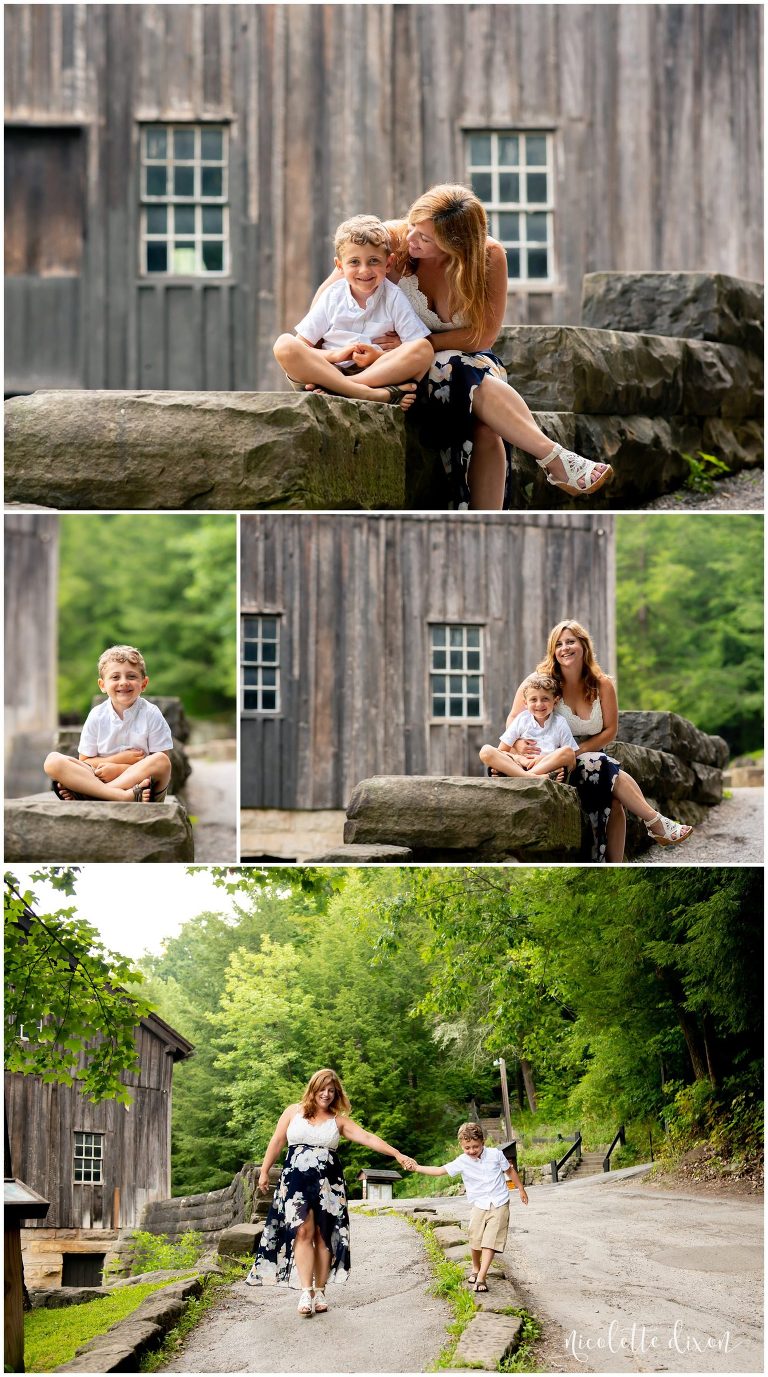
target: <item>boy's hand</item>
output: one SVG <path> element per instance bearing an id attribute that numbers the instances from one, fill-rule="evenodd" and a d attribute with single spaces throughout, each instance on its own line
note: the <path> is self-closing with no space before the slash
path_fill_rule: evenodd
<path id="1" fill-rule="evenodd" d="M 100 761 L 91 767 L 95 775 L 101 780 L 106 783 L 110 783 L 124 772 L 125 766 L 107 761 Z"/>
<path id="2" fill-rule="evenodd" d="M 521 1200 L 524 1205 L 529 1205 L 528 1196 L 524 1186 L 521 1183 L 519 1187 L 519 1192 Z"/>
<path id="3" fill-rule="evenodd" d="M 323 351 L 325 358 L 331 363 L 336 364 L 353 359 L 353 351 L 356 346 L 354 343 L 349 345 Z"/>
<path id="4" fill-rule="evenodd" d="M 370 365 L 375 359 L 379 357 L 383 351 L 374 345 L 362 342 L 357 342 L 354 346 L 352 352 L 352 360 L 359 368 L 364 368 Z"/>

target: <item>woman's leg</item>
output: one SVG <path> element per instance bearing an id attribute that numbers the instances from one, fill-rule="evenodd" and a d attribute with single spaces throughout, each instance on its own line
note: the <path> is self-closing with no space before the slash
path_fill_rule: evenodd
<path id="1" fill-rule="evenodd" d="M 135 801 L 132 789 L 102 782 L 89 766 L 80 761 L 57 752 L 53 752 L 47 756 L 43 767 L 46 774 L 61 785 L 65 791 L 84 795 L 89 798 L 120 802 Z M 140 784 L 146 780 L 147 802 L 150 788 L 150 781 L 148 775 L 139 773 L 135 783 Z"/>
<path id="2" fill-rule="evenodd" d="M 470 510 L 500 511 L 503 507 L 506 475 L 506 455 L 501 435 L 475 417 L 473 429 L 472 452 L 467 479 L 471 497 Z"/>
<path id="3" fill-rule="evenodd" d="M 313 1213 L 311 1209 L 297 1231 L 294 1241 L 293 1257 L 301 1285 L 303 1290 L 311 1290 L 313 1283 L 313 1276 L 315 1269 L 315 1250 L 314 1246 L 315 1224 Z"/>
<path id="4" fill-rule="evenodd" d="M 626 814 L 624 808 L 617 798 L 612 801 L 606 832 L 606 861 L 619 863 L 623 861 L 624 857 L 626 837 Z"/>
<path id="5" fill-rule="evenodd" d="M 299 382 L 312 383 L 332 393 L 357 400 L 387 402 L 391 400 L 384 386 L 373 387 L 357 381 L 358 375 L 350 377 L 323 357 L 323 351 L 309 347 L 293 336 L 286 334 L 279 337 L 273 348 L 274 356 L 289 377 Z M 404 388 L 415 395 L 416 383 L 402 383 Z"/>
<path id="6" fill-rule="evenodd" d="M 537 425 L 525 401 L 513 388 L 494 377 L 487 377 L 474 391 L 472 405 L 474 414 L 493 431 L 504 439 L 538 459 L 546 459 L 553 449 L 553 442 Z M 559 455 L 548 465 L 547 472 L 555 479 L 559 481 L 566 479 L 566 473 Z M 600 464 L 595 466 L 598 476 L 609 466 Z"/>
<path id="7" fill-rule="evenodd" d="M 628 810 L 636 815 L 649 826 L 648 831 L 655 836 L 664 837 L 664 827 L 659 813 L 649 805 L 636 782 L 624 771 L 620 770 L 614 784 L 614 797 L 626 806 Z M 692 830 L 689 826 L 683 828 L 685 836 L 689 835 Z"/>
<path id="8" fill-rule="evenodd" d="M 319 1228 L 315 1228 L 314 1247 L 315 1252 L 314 1267 L 314 1285 L 316 1290 L 324 1290 L 330 1273 L 331 1263 L 331 1254 L 323 1238 Z"/>

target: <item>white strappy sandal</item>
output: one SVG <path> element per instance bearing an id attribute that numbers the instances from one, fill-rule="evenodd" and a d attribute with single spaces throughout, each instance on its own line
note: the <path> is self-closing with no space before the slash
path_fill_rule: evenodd
<path id="1" fill-rule="evenodd" d="M 302 1290 L 297 1309 L 300 1316 L 304 1317 L 308 1317 L 312 1316 L 314 1309 L 312 1293 L 309 1289 Z"/>
<path id="2" fill-rule="evenodd" d="M 548 483 L 559 488 L 570 495 L 585 496 L 594 493 L 613 477 L 613 468 L 605 464 L 603 473 L 593 476 L 599 465 L 555 443 L 552 450 L 545 458 L 536 460 L 537 465 L 545 471 Z M 549 471 L 549 465 L 559 456 L 565 472 L 565 479 L 555 479 Z"/>
<path id="3" fill-rule="evenodd" d="M 319 1314 L 326 1313 L 328 1309 L 327 1303 L 323 1289 L 315 1289 L 313 1293 L 313 1297 L 314 1313 Z"/>
<path id="4" fill-rule="evenodd" d="M 661 846 L 667 846 L 679 844 L 688 838 L 693 830 L 691 826 L 681 824 L 666 817 L 657 812 L 654 817 L 645 822 L 646 829 L 650 838 Z M 661 824 L 662 831 L 659 835 L 650 829 L 657 821 Z"/>

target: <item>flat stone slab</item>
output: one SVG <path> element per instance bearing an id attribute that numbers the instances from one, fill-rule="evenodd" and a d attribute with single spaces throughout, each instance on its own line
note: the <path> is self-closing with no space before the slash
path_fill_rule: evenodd
<path id="1" fill-rule="evenodd" d="M 606 271 L 584 275 L 582 286 L 581 323 L 586 326 L 717 341 L 741 346 L 760 353 L 763 346 L 764 289 L 761 283 L 722 274 L 699 272 L 634 272 Z"/>
<path id="2" fill-rule="evenodd" d="M 467 1238 L 466 1233 L 457 1227 L 445 1224 L 441 1224 L 433 1229 L 434 1238 L 444 1250 L 457 1245 L 467 1245 Z"/>
<path id="3" fill-rule="evenodd" d="M 722 769 L 727 762 L 729 754 L 727 742 L 721 737 L 704 733 L 686 718 L 672 712 L 652 711 L 621 711 L 619 715 L 618 734 L 620 740 L 632 744 L 668 752 L 689 761 L 696 761 Z"/>
<path id="4" fill-rule="evenodd" d="M 479 1367 L 485 1370 L 495 1370 L 500 1362 L 517 1347 L 522 1322 L 521 1318 L 482 1312 L 476 1315 L 462 1334 L 454 1354 L 456 1363 Z"/>
<path id="5" fill-rule="evenodd" d="M 222 1231 L 218 1239 L 217 1252 L 223 1256 L 245 1256 L 255 1254 L 264 1228 L 264 1222 L 243 1223 L 232 1226 Z"/>
<path id="6" fill-rule="evenodd" d="M 194 847 L 191 823 L 183 806 L 169 795 L 163 803 L 154 804 L 93 801 L 62 802 L 51 792 L 5 801 L 5 858 L 13 861 L 160 863 L 194 860 Z"/>
<path id="7" fill-rule="evenodd" d="M 512 1283 L 504 1277 L 495 1275 L 492 1270 L 488 1276 L 488 1283 L 489 1289 L 487 1294 L 471 1292 L 473 1301 L 480 1311 L 488 1313 L 498 1313 L 521 1304 L 520 1297 Z"/>
<path id="8" fill-rule="evenodd" d="M 333 849 L 311 860 L 309 864 L 339 863 L 348 864 L 401 863 L 412 859 L 413 854 L 409 847 L 402 846 L 349 844 Z"/>
<path id="9" fill-rule="evenodd" d="M 65 1308 L 74 1305 L 84 1304 L 96 1299 L 105 1298 L 111 1294 L 111 1288 L 104 1286 L 97 1287 L 65 1287 L 35 1288 L 29 1289 L 28 1293 L 32 1309 L 44 1308 L 49 1309 Z"/>
<path id="10" fill-rule="evenodd" d="M 463 1244 L 455 1244 L 447 1247 L 444 1249 L 446 1260 L 458 1263 L 462 1263 L 471 1257 L 471 1251 L 468 1243 L 466 1240 Z"/>
<path id="11" fill-rule="evenodd" d="M 50 390 L 13 398 L 6 403 L 5 475 L 7 500 L 59 508 L 92 509 L 280 509 L 401 508 L 405 505 L 404 417 L 400 408 L 307 394 L 285 393 Z"/>

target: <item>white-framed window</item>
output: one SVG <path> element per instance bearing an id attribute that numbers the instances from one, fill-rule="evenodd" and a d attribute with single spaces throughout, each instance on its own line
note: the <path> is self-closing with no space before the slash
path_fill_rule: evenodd
<path id="1" fill-rule="evenodd" d="M 547 132 L 477 130 L 466 135 L 467 174 L 469 185 L 484 205 L 488 216 L 490 232 L 505 248 L 510 283 L 546 284 L 554 281 L 553 223 L 554 143 L 552 134 Z"/>
<path id="2" fill-rule="evenodd" d="M 102 1168 L 103 1164 L 103 1146 L 104 1134 L 74 1131 L 74 1154 L 73 1177 L 75 1183 L 96 1184 L 103 1182 Z"/>
<path id="3" fill-rule="evenodd" d="M 149 124 L 141 127 L 140 191 L 141 207 L 141 236 L 140 269 L 145 276 L 223 276 L 229 273 L 228 166 L 228 129 L 225 125 Z"/>
<path id="4" fill-rule="evenodd" d="M 482 629 L 479 625 L 431 624 L 430 629 L 430 689 L 432 719 L 479 721 L 483 715 L 482 696 L 483 663 L 482 658 Z"/>
<path id="5" fill-rule="evenodd" d="M 264 713 L 275 713 L 280 711 L 280 618 L 273 614 L 246 614 L 242 617 L 241 658 L 242 706 L 243 712 Z"/>

